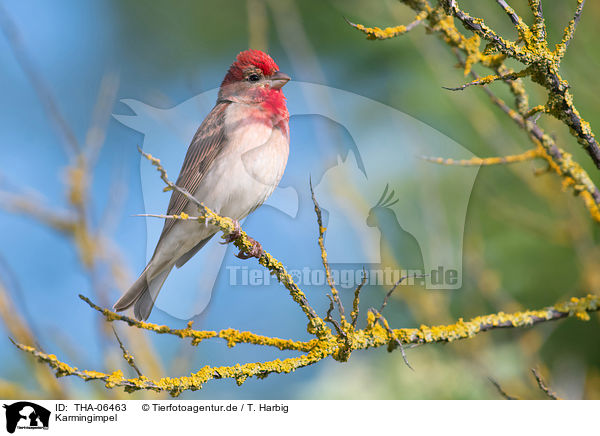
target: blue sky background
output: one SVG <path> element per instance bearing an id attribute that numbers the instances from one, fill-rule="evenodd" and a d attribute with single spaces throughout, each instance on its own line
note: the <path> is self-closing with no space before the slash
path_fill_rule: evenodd
<path id="1" fill-rule="evenodd" d="M 247 4 L 241 0 L 219 7 L 210 2 L 154 3 L 62 0 L 54 2 L 5 0 L 2 4 L 19 29 L 25 49 L 80 143 L 86 138 L 103 76 L 111 72 L 120 78 L 112 114 L 134 114 L 120 99 L 134 99 L 155 108 L 168 109 L 217 86 L 236 53 L 248 47 Z M 524 136 L 487 107 L 479 94 L 453 94 L 441 92 L 441 85 L 454 85 L 465 80 L 441 45 L 416 38 L 378 42 L 366 41 L 343 22 L 343 16 L 372 23 L 409 21 L 411 13 L 384 3 L 367 7 L 357 2 L 305 2 L 299 9 L 310 51 L 298 38 L 290 44 L 278 30 L 270 8 L 267 35 L 269 50 L 281 68 L 296 80 L 336 87 L 383 103 L 415 119 L 415 125 L 471 152 L 481 156 L 515 152 L 523 146 Z M 599 238 L 577 200 L 558 193 L 556 179 L 533 180 L 529 166 L 523 170 L 489 169 L 479 174 L 470 203 L 465 230 L 465 284 L 451 295 L 431 291 L 426 298 L 408 293 L 388 307 L 390 320 L 399 327 L 440 322 L 504 309 L 550 305 L 560 298 L 597 289 L 592 267 L 589 271 L 576 259 L 577 244 L 570 239 L 553 238 L 557 222 L 578 222 L 594 238 Z M 518 386 L 524 384 L 529 363 L 542 361 L 554 370 L 560 386 L 582 396 L 584 381 L 572 379 L 572 366 L 560 357 L 561 343 L 550 338 L 595 336 L 597 318 L 583 327 L 542 327 L 539 339 L 524 339 L 505 332 L 472 342 L 485 351 L 474 360 L 468 345 L 411 352 L 425 373 L 459 375 L 457 385 L 425 388 L 427 381 L 408 377 L 400 356 L 379 350 L 358 353 L 355 360 L 344 366 L 330 360 L 286 376 L 272 375 L 263 380 L 248 380 L 241 389 L 232 381 L 209 382 L 201 392 L 186 394 L 182 398 L 306 398 L 310 397 L 387 398 L 483 398 L 493 395 L 485 376 L 499 373 Z M 30 321 L 41 346 L 80 367 L 105 370 L 103 341 L 98 333 L 99 316 L 76 297 L 78 293 L 90 295 L 90 282 L 69 239 L 31 219 L 0 210 L 0 274 L 21 312 Z M 15 187 L 40 193 L 46 206 L 60 208 L 66 205 L 63 170 L 67 162 L 60 139 L 5 38 L 0 33 L 0 189 L 13 191 Z M 319 268 L 315 218 L 308 196 L 307 174 L 322 172 L 355 145 L 345 128 L 320 116 L 298 116 L 291 119 L 291 163 L 281 184 L 298 187 L 300 215 L 292 220 L 272 208 L 262 207 L 248 221 L 247 230 L 284 263 Z M 143 219 L 131 216 L 146 211 L 137 145 L 144 145 L 144 135 L 111 118 L 92 182 L 93 218 L 98 223 L 111 197 L 110 183 L 119 178 L 124 195 L 112 233 L 133 280 L 146 262 L 146 228 Z M 231 327 L 281 337 L 307 338 L 305 318 L 279 284 L 250 289 L 226 286 L 228 271 L 221 271 L 209 310 L 196 319 L 195 328 L 215 330 Z M 187 371 L 208 364 L 221 365 L 286 357 L 288 353 L 243 344 L 229 350 L 223 342 L 209 341 L 190 351 L 174 339 L 149 335 L 168 372 L 178 357 L 187 362 Z M 600 58 L 593 34 L 593 19 L 599 6 L 592 4 L 570 49 L 586 55 L 566 57 L 566 77 L 588 91 L 574 90 L 579 107 L 592 124 L 598 119 L 596 72 Z M 36 382 L 29 379 L 22 354 L 7 340 L 0 339 L 0 378 L 16 381 L 36 393 Z M 571 357 L 582 367 L 597 372 L 599 360 L 588 342 L 572 341 Z M 77 380 L 62 380 L 74 396 L 89 397 L 105 394 Z M 583 163 L 585 157 L 560 125 L 549 121 L 549 126 Z M 321 314 L 328 306 L 323 287 L 308 287 L 307 294 Z M 365 290 L 364 306 L 378 305 L 384 293 L 378 286 Z M 182 327 L 185 323 L 157 309 L 150 321 Z M 560 6 L 546 11 L 551 24 L 561 24 L 566 16 Z M 368 374 L 384 371 L 396 374 L 389 380 L 372 380 L 367 392 Z M 229 248 L 225 258 L 231 265 L 257 265 L 254 260 L 241 262 Z M 112 302 L 122 291 L 112 286 L 107 297 Z M 490 285 L 491 271 L 501 278 L 499 287 Z M 541 344 L 532 358 L 527 340 Z M 364 122 L 374 129 L 378 121 L 365 114 Z M 445 156 L 458 157 L 454 148 Z M 534 99 L 544 95 L 533 90 Z M 0 337 L 8 336 L 1 326 Z M 515 211 L 507 218 L 501 213 Z"/>

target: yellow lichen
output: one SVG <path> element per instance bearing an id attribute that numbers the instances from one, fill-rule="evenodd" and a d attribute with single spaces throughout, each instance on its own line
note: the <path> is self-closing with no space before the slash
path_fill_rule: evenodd
<path id="1" fill-rule="evenodd" d="M 591 294 L 584 297 L 576 298 L 539 310 L 530 310 L 509 314 L 502 312 L 494 314 L 476 317 L 468 321 L 460 318 L 452 325 L 430 326 L 422 325 L 418 328 L 391 329 L 384 318 L 381 325 L 377 322 L 377 316 L 370 310 L 367 316 L 367 327 L 363 329 L 356 329 L 348 323 L 341 324 L 344 329 L 343 335 L 333 335 L 328 328 L 326 336 L 306 342 L 270 338 L 232 329 L 223 330 L 217 335 L 227 340 L 229 345 L 234 345 L 239 342 L 252 343 L 258 345 L 272 345 L 278 348 L 306 352 L 301 356 L 264 362 L 214 367 L 206 366 L 188 376 L 176 377 L 165 377 L 155 381 L 144 376 L 128 379 L 124 377 L 122 371 L 118 370 L 109 374 L 87 370 L 82 371 L 58 360 L 56 356 L 44 353 L 28 345 L 16 344 L 18 348 L 33 355 L 53 368 L 57 376 L 75 376 L 85 380 L 103 380 L 107 388 L 120 386 L 130 392 L 141 389 L 145 390 L 164 391 L 176 396 L 185 391 L 201 389 L 206 382 L 215 379 L 231 378 L 241 385 L 248 377 L 263 377 L 271 373 L 288 373 L 317 362 L 330 356 L 338 360 L 346 360 L 352 351 L 387 345 L 397 340 L 404 344 L 415 343 L 450 342 L 471 337 L 482 332 L 496 328 L 521 327 L 532 325 L 536 323 L 571 316 L 583 320 L 589 320 L 589 313 L 600 310 L 600 297 Z M 215 337 L 215 332 L 194 332 L 189 336 L 202 337 Z M 160 333 L 159 329 L 149 328 L 154 325 L 147 323 L 139 323 L 150 330 Z M 190 323 L 185 330 L 192 330 Z M 129 321 L 125 318 L 121 318 L 125 322 Z"/>
<path id="2" fill-rule="evenodd" d="M 514 23 L 520 39 L 511 41 L 501 37 L 480 18 L 472 17 L 460 9 L 457 1 L 441 1 L 440 6 L 433 8 L 424 0 L 401 0 L 417 13 L 413 23 L 383 29 L 350 23 L 372 39 L 386 39 L 403 34 L 421 22 L 426 21 L 428 31 L 435 33 L 456 52 L 465 75 L 473 74 L 474 80 L 463 86 L 484 85 L 499 80 L 507 84 L 515 100 L 516 110 L 508 107 L 503 101 L 490 93 L 490 98 L 514 121 L 528 133 L 537 148 L 518 155 L 471 160 L 432 159 L 443 164 L 488 165 L 523 161 L 541 156 L 564 181 L 564 186 L 582 198 L 594 219 L 600 221 L 600 195 L 594 183 L 578 163 L 529 119 L 535 114 L 547 113 L 564 122 L 594 160 L 598 148 L 590 124 L 582 119 L 574 104 L 568 82 L 559 75 L 560 63 L 573 36 L 584 1 L 578 0 L 577 13 L 565 30 L 563 38 L 552 51 L 548 48 L 544 19 L 536 8 L 537 0 L 529 0 L 535 23 L 529 28 L 510 6 L 501 5 Z M 231 329 L 218 331 L 194 331 L 190 322 L 183 330 L 134 320 L 99 307 L 82 297 L 89 305 L 103 314 L 107 321 L 121 321 L 142 329 L 189 339 L 194 346 L 206 339 L 217 337 L 225 340 L 230 347 L 243 343 L 275 347 L 279 349 L 305 353 L 300 356 L 264 362 L 215 367 L 206 366 L 188 376 L 162 378 L 155 381 L 143 376 L 127 380 L 119 370 L 110 374 L 78 369 L 60 361 L 53 355 L 43 353 L 30 346 L 16 344 L 20 349 L 33 355 L 53 368 L 57 376 L 71 375 L 87 380 L 103 380 L 108 388 L 122 386 L 129 392 L 140 389 L 166 391 L 175 396 L 186 390 L 200 389 L 204 383 L 214 379 L 231 378 L 241 385 L 250 377 L 264 377 L 271 373 L 287 373 L 329 357 L 342 361 L 347 359 L 353 351 L 387 345 L 390 351 L 392 343 L 408 344 L 447 342 L 469 338 L 484 331 L 500 328 L 517 328 L 566 317 L 588 320 L 591 312 L 599 311 L 599 296 L 589 295 L 539 310 L 526 310 L 509 314 L 503 312 L 474 318 L 467 321 L 461 318 L 451 325 L 432 326 L 422 325 L 418 328 L 392 329 L 379 312 L 372 310 L 367 313 L 367 323 L 365 329 L 357 329 L 355 325 L 358 314 L 358 288 L 353 302 L 352 323 L 345 321 L 340 303 L 338 324 L 331 317 L 321 318 L 308 303 L 306 296 L 296 284 L 281 262 L 265 251 L 258 260 L 287 290 L 308 319 L 307 331 L 316 337 L 309 341 L 297 341 L 263 336 Z M 173 184 L 157 158 L 141 152 L 157 169 L 167 185 L 165 190 L 178 190 L 198 207 L 199 216 L 191 218 L 217 227 L 226 237 L 235 232 L 232 219 L 219 216 Z M 547 104 L 530 107 L 522 77 L 528 77 L 548 91 Z M 71 182 L 70 201 L 76 205 L 83 200 L 83 174 L 75 169 L 69 176 Z M 82 253 L 89 253 L 95 243 L 84 228 L 75 226 L 76 239 Z M 319 242 L 322 258 L 334 299 L 338 292 L 330 278 L 323 238 L 325 227 L 319 221 Z M 247 234 L 242 231 L 233 243 L 241 251 L 248 252 L 253 246 Z M 518 72 L 509 69 L 504 62 L 508 57 L 524 65 L 524 69 Z M 492 71 L 481 78 L 474 74 L 473 67 L 478 64 Z M 471 36 L 467 37 L 456 28 L 455 20 L 461 22 Z M 190 219 L 186 212 L 170 218 Z M 325 319 L 335 326 L 336 334 L 325 324 Z M 126 360 L 133 356 L 123 351 Z"/>

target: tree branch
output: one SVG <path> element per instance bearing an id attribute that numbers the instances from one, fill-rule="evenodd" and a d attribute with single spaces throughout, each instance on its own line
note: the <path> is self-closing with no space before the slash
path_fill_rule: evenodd
<path id="1" fill-rule="evenodd" d="M 467 339 L 483 332 L 503 328 L 528 327 L 537 324 L 569 317 L 575 317 L 582 320 L 589 320 L 589 313 L 600 310 L 600 296 L 588 295 L 581 298 L 572 298 L 568 301 L 538 310 L 530 310 L 508 314 L 502 312 L 484 316 L 479 316 L 467 321 L 460 319 L 454 324 L 439 326 L 398 329 L 387 328 L 375 322 L 377 316 L 373 311 L 369 311 L 366 329 L 357 330 L 351 329 L 345 330 L 346 338 L 334 335 L 315 339 L 307 353 L 297 357 L 260 363 L 249 363 L 241 365 L 213 367 L 206 366 L 196 373 L 176 378 L 170 377 L 153 380 L 143 376 L 135 378 L 125 378 L 120 370 L 108 373 L 79 369 L 59 360 L 56 356 L 44 353 L 33 347 L 14 342 L 18 348 L 34 356 L 52 368 L 58 377 L 65 376 L 73 376 L 86 380 L 102 380 L 107 388 L 122 387 L 128 392 L 139 390 L 165 391 L 176 397 L 183 391 L 201 389 L 206 382 L 216 379 L 234 378 L 240 386 L 248 377 L 255 376 L 261 378 L 272 373 L 288 373 L 300 368 L 313 364 L 330 356 L 338 360 L 356 350 L 383 346 L 398 341 L 402 344 L 426 344 Z M 115 314 L 107 309 L 98 308 L 108 320 L 121 320 L 158 333 L 170 333 L 168 327 L 155 329 L 137 321 Z M 208 338 L 218 336 L 213 332 L 201 332 Z M 179 330 L 176 335 L 182 334 L 191 337 L 192 333 L 183 333 Z"/>

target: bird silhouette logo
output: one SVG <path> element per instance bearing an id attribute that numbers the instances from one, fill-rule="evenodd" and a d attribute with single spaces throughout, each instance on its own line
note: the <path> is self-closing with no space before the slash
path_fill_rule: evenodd
<path id="1" fill-rule="evenodd" d="M 290 268 L 303 269 L 311 261 L 296 249 L 306 238 L 305 227 L 314 233 L 314 214 L 307 180 L 312 177 L 316 197 L 327 221 L 325 239 L 330 264 L 350 266 L 360 272 L 365 265 L 393 264 L 404 269 L 424 271 L 424 286 L 429 289 L 459 289 L 462 285 L 462 244 L 468 203 L 479 167 L 441 166 L 425 160 L 420 156 L 452 156 L 458 159 L 471 159 L 474 154 L 443 134 L 397 109 L 356 94 L 322 85 L 293 81 L 285 86 L 290 120 L 290 157 L 281 183 L 262 207 L 260 221 L 253 216 L 241 223 L 243 228 L 258 239 L 269 252 L 275 248 L 277 257 L 287 261 Z M 202 119 L 214 104 L 217 89 L 204 92 L 170 108 L 158 108 L 130 99 L 121 100 L 133 113 L 112 115 L 122 124 L 144 134 L 143 151 L 161 159 L 161 163 L 172 178 L 177 174 L 198 119 Z M 156 302 L 157 308 L 179 319 L 189 319 L 203 312 L 209 303 L 214 289 L 227 280 L 229 265 L 238 261 L 232 256 L 225 256 L 229 246 L 220 244 L 219 238 L 213 238 L 185 267 L 177 270 L 166 285 L 170 290 L 161 294 Z M 164 186 L 153 167 L 144 159 L 140 160 L 140 178 L 145 210 L 137 212 L 160 213 L 166 209 L 168 196 L 162 194 Z M 319 117 L 341 128 L 351 146 L 341 150 L 336 138 L 312 131 L 309 123 L 304 122 L 307 117 L 314 121 Z M 146 222 L 147 245 L 146 258 L 150 258 L 163 224 L 161 220 L 149 217 Z M 440 268 L 456 272 L 454 282 L 435 282 L 429 272 Z"/>
<path id="2" fill-rule="evenodd" d="M 37 404 L 31 402 L 21 401 L 9 405 L 4 404 L 6 419 L 6 429 L 8 433 L 14 433 L 16 429 L 48 429 L 51 412 L 45 408 Z"/>

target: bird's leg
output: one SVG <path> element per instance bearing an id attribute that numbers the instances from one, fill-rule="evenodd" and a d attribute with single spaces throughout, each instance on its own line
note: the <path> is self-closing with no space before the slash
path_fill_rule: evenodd
<path id="1" fill-rule="evenodd" d="M 258 259 L 262 256 L 263 252 L 262 245 L 257 241 L 247 236 L 247 240 L 253 247 L 247 252 L 241 251 L 235 256 L 241 259 L 248 259 L 254 257 Z M 223 237 L 224 241 L 221 242 L 221 244 L 228 244 L 234 241 L 241 236 L 241 230 L 239 222 L 236 220 L 232 219 L 234 226 L 234 230 L 228 235 Z"/>
<path id="2" fill-rule="evenodd" d="M 234 229 L 229 235 L 223 236 L 224 241 L 221 242 L 222 245 L 228 244 L 234 241 L 241 236 L 241 230 L 240 225 L 238 220 L 232 219 L 234 225 Z"/>
<path id="3" fill-rule="evenodd" d="M 263 253 L 262 245 L 257 241 L 252 238 L 247 237 L 248 241 L 252 244 L 252 248 L 247 252 L 240 251 L 236 256 L 241 259 L 248 259 L 255 256 L 259 260 Z"/>

